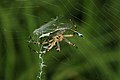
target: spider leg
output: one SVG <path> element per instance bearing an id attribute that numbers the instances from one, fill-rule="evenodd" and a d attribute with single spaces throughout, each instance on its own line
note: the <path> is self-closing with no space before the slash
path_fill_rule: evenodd
<path id="1" fill-rule="evenodd" d="M 75 35 L 76 34 L 80 37 L 84 37 L 82 36 L 84 35 L 75 30 L 71 29 L 72 33 L 73 31 Z"/>
<path id="2" fill-rule="evenodd" d="M 53 47 L 51 41 L 52 43 L 53 39 L 49 40 L 48 42 L 44 42 L 42 43 L 44 50 L 44 52 L 48 51 Z M 46 45 L 47 44 L 49 45 Z"/>
<path id="3" fill-rule="evenodd" d="M 70 35 L 62 35 L 65 37 L 73 37 L 75 35 L 72 34 L 68 34 Z"/>
<path id="4" fill-rule="evenodd" d="M 73 46 L 77 48 L 77 46 L 73 43 L 68 40 L 69 39 L 64 38 L 64 41 L 68 43 L 68 44 Z"/>
<path id="5" fill-rule="evenodd" d="M 46 53 L 47 47 L 48 46 L 44 46 L 47 44 L 41 44 L 40 50 L 39 51 L 41 54 Z M 45 42 L 46 42 L 46 40 L 42 41 Z M 48 42 L 47 41 L 47 43 L 48 43 Z"/>
<path id="6" fill-rule="evenodd" d="M 53 41 L 53 39 L 49 40 L 51 41 L 41 42 L 31 42 L 34 44 L 47 44 Z"/>
<path id="7" fill-rule="evenodd" d="M 75 23 L 70 19 L 71 24 L 73 25 L 72 29 L 75 31 L 77 31 L 77 27 Z M 74 32 L 73 34 L 75 34 Z"/>
<path id="8" fill-rule="evenodd" d="M 59 53 L 60 51 L 60 45 L 58 40 L 57 43 L 57 49 L 56 49 Z"/>
<path id="9" fill-rule="evenodd" d="M 77 26 L 73 23 L 71 19 L 70 18 L 70 22 L 74 25 L 73 26 L 71 30 L 73 33 L 73 35 L 77 34 L 78 36 L 83 37 L 83 34 L 79 33 L 77 30 Z"/>
<path id="10" fill-rule="evenodd" d="M 41 43 L 43 44 L 47 44 L 53 41 L 53 39 L 50 40 L 46 42 Z"/>
<path id="11" fill-rule="evenodd" d="M 53 45 L 54 47 L 56 43 L 56 41 L 54 41 L 48 45 L 47 51 L 50 51 L 48 50 L 52 49 Z"/>

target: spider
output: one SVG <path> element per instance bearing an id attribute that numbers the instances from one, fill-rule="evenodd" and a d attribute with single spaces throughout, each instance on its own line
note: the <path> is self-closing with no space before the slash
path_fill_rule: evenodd
<path id="1" fill-rule="evenodd" d="M 42 45 L 40 51 L 40 53 L 45 53 L 49 51 L 55 46 L 56 46 L 56 49 L 59 53 L 60 51 L 60 42 L 64 41 L 70 45 L 75 46 L 73 47 L 77 47 L 74 43 L 70 42 L 67 38 L 72 37 L 76 34 L 81 37 L 83 37 L 83 35 L 76 30 L 76 25 L 71 24 L 67 23 L 59 23 L 58 21 L 58 17 L 55 18 L 57 19 L 52 19 L 54 20 L 50 21 L 44 25 L 39 28 L 34 30 L 33 33 L 34 34 L 32 38 L 35 38 L 31 40 L 33 41 L 29 41 L 35 44 Z M 66 34 L 65 33 L 69 32 L 68 31 L 73 33 L 71 34 L 72 33 Z M 37 35 L 37 37 L 34 36 Z M 70 21 L 72 22 L 71 19 Z"/>

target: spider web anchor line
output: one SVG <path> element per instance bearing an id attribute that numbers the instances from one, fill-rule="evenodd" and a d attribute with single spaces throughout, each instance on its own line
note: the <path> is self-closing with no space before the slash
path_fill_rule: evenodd
<path id="1" fill-rule="evenodd" d="M 43 55 L 45 54 L 39 54 L 39 60 L 42 62 L 39 62 L 39 67 L 40 71 L 38 75 L 37 74 L 37 79 L 35 80 L 42 80 L 43 70 L 44 67 L 46 67 L 43 57 L 45 57 Z"/>
<path id="2" fill-rule="evenodd" d="M 45 65 L 44 59 L 43 59 L 46 52 L 44 51 L 42 51 L 43 44 L 42 46 L 41 44 L 41 47 L 39 51 L 36 51 L 39 53 L 38 57 L 40 61 L 39 62 L 39 68 L 40 72 L 39 70 L 37 78 L 36 80 L 42 80 L 43 79 L 42 75 L 43 77 L 43 71 L 44 73 L 43 68 L 47 66 L 48 65 Z M 38 46 L 39 48 L 39 43 Z"/>

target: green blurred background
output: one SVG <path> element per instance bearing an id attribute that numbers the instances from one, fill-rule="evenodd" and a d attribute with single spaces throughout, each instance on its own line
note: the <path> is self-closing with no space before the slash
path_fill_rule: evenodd
<path id="1" fill-rule="evenodd" d="M 64 42 L 61 43 L 61 52 L 57 53 L 55 49 L 53 49 L 45 55 L 44 59 L 47 66 L 47 67 L 44 68 L 44 72 L 43 76 L 44 80 L 120 80 L 120 0 L 0 0 L 0 80 L 35 80 L 39 70 L 39 63 L 38 54 L 34 54 L 28 47 L 28 43 L 27 40 L 29 40 L 28 36 L 33 32 L 33 30 L 39 27 L 45 23 L 51 20 L 51 18 L 55 18 L 56 16 L 63 15 L 65 20 L 67 20 L 72 19 L 76 24 L 78 28 L 78 31 L 84 34 L 84 39 L 76 36 L 76 37 L 68 39 L 70 40 L 78 46 L 78 49 L 74 48 L 75 47 L 70 46 Z"/>

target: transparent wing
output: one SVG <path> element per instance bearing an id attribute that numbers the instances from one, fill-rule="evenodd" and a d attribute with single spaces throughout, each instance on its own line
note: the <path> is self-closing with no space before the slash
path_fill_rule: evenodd
<path id="1" fill-rule="evenodd" d="M 33 33 L 33 34 L 40 35 L 47 32 L 50 32 L 51 31 L 50 27 L 51 29 L 54 25 L 54 23 L 55 25 L 58 18 L 55 18 L 57 19 L 52 19 L 54 20 L 50 21 L 47 23 L 43 25 L 39 28 L 34 30 Z"/>
<path id="2" fill-rule="evenodd" d="M 73 28 L 72 27 L 72 25 L 68 23 L 62 23 L 59 19 L 58 21 L 58 17 L 55 18 L 57 19 L 52 19 L 54 20 L 50 21 L 47 23 L 43 25 L 39 28 L 34 30 L 33 33 L 34 34 L 39 35 L 48 33 L 53 32 L 56 30 L 67 29 Z M 59 23 L 59 21 L 60 21 L 60 22 Z"/>

